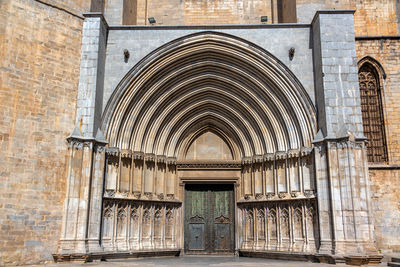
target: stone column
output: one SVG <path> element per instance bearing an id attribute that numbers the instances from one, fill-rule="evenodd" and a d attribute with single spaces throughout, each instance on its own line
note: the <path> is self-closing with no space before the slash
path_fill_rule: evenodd
<path id="1" fill-rule="evenodd" d="M 368 163 L 365 157 L 365 138 L 363 134 L 355 43 L 353 15 L 354 11 L 334 10 L 330 11 L 318 11 L 312 22 L 314 64 L 316 99 L 320 131 L 314 142 L 317 149 L 315 153 L 317 169 L 316 175 L 320 220 L 321 244 L 320 252 L 326 252 L 330 251 L 338 256 L 343 255 L 366 254 L 376 251 L 373 239 L 373 227 L 370 217 L 369 192 L 367 167 Z M 323 171 L 325 163 L 327 170 Z"/>
<path id="2" fill-rule="evenodd" d="M 90 199 L 89 214 L 88 233 L 87 240 L 88 244 L 88 248 L 90 252 L 101 251 L 102 249 L 100 246 L 100 235 L 101 231 L 100 229 L 101 223 L 102 203 L 104 183 L 105 151 L 105 146 L 107 142 L 101 133 L 100 130 L 96 136 L 94 147 L 93 156 L 93 161 L 92 176 L 90 188 Z"/>
<path id="3" fill-rule="evenodd" d="M 67 188 L 67 194 L 64 203 L 64 214 L 62 230 L 62 236 L 60 242 L 60 253 L 87 253 L 89 248 L 93 248 L 93 250 L 100 250 L 99 242 L 100 240 L 100 219 L 103 188 L 103 170 L 105 162 L 104 149 L 106 142 L 100 131 L 95 139 L 83 138 L 77 127 L 68 139 L 70 154 L 68 167 Z"/>
<path id="4" fill-rule="evenodd" d="M 167 160 L 167 182 L 166 189 L 167 197 L 168 199 L 172 199 L 176 198 L 177 192 L 175 186 L 177 182 L 178 178 L 176 176 L 176 158 L 174 157 L 168 157 Z"/>

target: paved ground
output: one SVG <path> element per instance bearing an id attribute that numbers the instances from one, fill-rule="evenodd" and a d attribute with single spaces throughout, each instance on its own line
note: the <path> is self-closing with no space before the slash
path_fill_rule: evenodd
<path id="1" fill-rule="evenodd" d="M 184 257 L 174 257 L 152 258 L 127 259 L 121 260 L 110 260 L 106 262 L 78 263 L 68 263 L 54 264 L 38 265 L 36 266 L 57 267 L 69 266 L 76 267 L 90 266 L 95 267 L 133 267 L 137 266 L 144 267 L 165 267 L 193 267 L 197 266 L 228 267 L 237 267 L 241 266 L 246 267 L 310 267 L 318 267 L 327 266 L 331 267 L 336 266 L 345 266 L 349 267 L 349 265 L 339 264 L 335 265 L 306 262 L 275 260 L 255 258 L 219 256 L 214 257 L 206 256 L 186 256 Z M 382 264 L 381 266 L 386 266 Z"/>

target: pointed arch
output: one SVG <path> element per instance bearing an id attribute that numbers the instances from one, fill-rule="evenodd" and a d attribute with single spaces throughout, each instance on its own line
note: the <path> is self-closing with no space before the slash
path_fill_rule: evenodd
<path id="1" fill-rule="evenodd" d="M 368 161 L 371 162 L 387 162 L 388 157 L 385 128 L 385 124 L 383 108 L 383 81 L 386 77 L 385 71 L 380 63 L 372 57 L 366 56 L 358 62 L 359 72 L 359 82 L 362 114 L 364 133 L 370 142 L 367 143 Z"/>
<path id="2" fill-rule="evenodd" d="M 102 128 L 111 146 L 176 158 L 193 138 L 195 133 L 203 126 L 219 133 L 232 148 L 238 157 L 248 157 L 281 151 L 287 151 L 311 145 L 316 126 L 315 108 L 306 91 L 290 70 L 275 57 L 263 49 L 242 39 L 227 34 L 212 32 L 201 32 L 177 39 L 157 49 L 142 60 L 127 74 L 114 91 L 105 109 L 102 122 Z"/>

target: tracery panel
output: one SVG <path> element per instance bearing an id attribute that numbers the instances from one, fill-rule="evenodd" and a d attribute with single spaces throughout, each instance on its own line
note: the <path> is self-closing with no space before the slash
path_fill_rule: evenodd
<path id="1" fill-rule="evenodd" d="M 384 123 L 382 99 L 378 73 L 374 67 L 367 63 L 359 69 L 359 81 L 361 104 L 364 133 L 370 142 L 367 143 L 368 153 L 368 162 L 384 162 L 388 160 Z"/>
<path id="2" fill-rule="evenodd" d="M 260 201 L 249 203 L 239 202 L 238 207 L 245 222 L 244 229 L 240 234 L 244 233 L 246 237 L 240 237 L 240 240 L 244 240 L 239 244 L 239 249 L 244 250 L 279 251 L 308 252 L 313 252 L 317 251 L 315 239 L 315 227 L 317 227 L 317 218 L 315 215 L 315 199 L 300 199 L 298 200 L 276 201 Z M 253 214 L 254 210 L 257 213 L 255 222 Z"/>
<path id="3" fill-rule="evenodd" d="M 103 202 L 102 244 L 105 251 L 131 251 L 147 249 L 157 250 L 158 249 L 174 249 L 178 247 L 180 223 L 177 219 L 181 210 L 181 202 L 142 201 L 125 199 L 105 198 Z"/>

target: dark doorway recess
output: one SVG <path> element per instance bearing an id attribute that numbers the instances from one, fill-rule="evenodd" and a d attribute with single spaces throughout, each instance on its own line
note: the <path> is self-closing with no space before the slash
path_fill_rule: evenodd
<path id="1" fill-rule="evenodd" d="M 222 254 L 234 252 L 234 189 L 232 184 L 187 184 L 185 187 L 185 198 L 184 245 L 185 253 L 190 254 Z"/>

